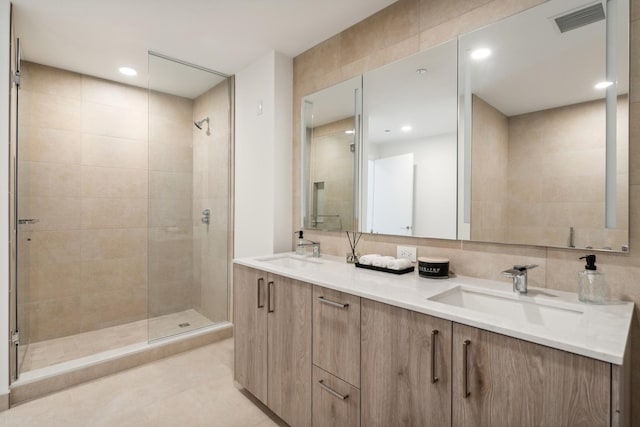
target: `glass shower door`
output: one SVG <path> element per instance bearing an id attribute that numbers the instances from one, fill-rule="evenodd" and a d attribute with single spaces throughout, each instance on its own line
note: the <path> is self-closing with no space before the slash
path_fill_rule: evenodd
<path id="1" fill-rule="evenodd" d="M 230 77 L 154 53 L 149 53 L 149 183 L 148 228 L 148 332 L 150 341 L 208 326 L 227 319 L 229 244 L 230 96 Z"/>

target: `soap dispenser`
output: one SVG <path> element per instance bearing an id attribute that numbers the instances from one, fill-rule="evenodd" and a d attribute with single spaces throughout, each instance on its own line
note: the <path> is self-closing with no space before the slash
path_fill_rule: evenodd
<path id="1" fill-rule="evenodd" d="M 296 247 L 296 254 L 299 255 L 305 255 L 305 248 L 304 243 L 303 230 L 299 230 L 298 232 L 297 230 L 298 236 L 298 241 Z"/>
<path id="2" fill-rule="evenodd" d="M 579 258 L 586 260 L 585 270 L 579 272 L 578 296 L 580 301 L 587 303 L 598 304 L 603 304 L 605 301 L 606 291 L 605 278 L 603 273 L 597 272 L 597 268 L 595 264 L 596 260 L 596 256 L 592 254 Z"/>

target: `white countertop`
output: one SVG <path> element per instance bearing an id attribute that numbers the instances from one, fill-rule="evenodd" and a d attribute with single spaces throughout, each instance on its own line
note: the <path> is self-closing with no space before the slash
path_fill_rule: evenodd
<path id="1" fill-rule="evenodd" d="M 343 258 L 324 255 L 320 258 L 308 258 L 308 262 L 272 262 L 264 260 L 281 257 L 285 254 L 235 259 L 235 263 L 384 303 L 528 341 L 620 365 L 623 361 L 633 313 L 633 302 L 610 301 L 602 305 L 585 304 L 578 300 L 577 294 L 544 288 L 530 287 L 527 296 L 513 294 L 511 281 L 499 282 L 462 276 L 445 279 L 430 279 L 419 277 L 417 272 L 400 275 L 357 268 L 352 264 L 347 264 Z M 512 319 L 500 314 L 490 314 L 446 304 L 428 299 L 458 286 L 468 290 L 480 289 L 484 292 L 519 300 L 564 308 L 583 312 L 577 327 L 562 325 L 547 327 L 531 323 L 522 319 Z M 288 254 L 289 257 L 296 258 L 296 254 Z"/>

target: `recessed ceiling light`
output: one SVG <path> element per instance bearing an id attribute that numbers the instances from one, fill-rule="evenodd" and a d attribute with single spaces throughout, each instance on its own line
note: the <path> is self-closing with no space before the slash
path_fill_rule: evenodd
<path id="1" fill-rule="evenodd" d="M 353 130 L 347 130 L 346 129 L 345 134 L 353 134 L 356 132 Z"/>
<path id="2" fill-rule="evenodd" d="M 120 67 L 119 70 L 119 72 L 125 75 L 129 76 L 133 76 L 137 75 L 137 71 L 135 69 L 128 67 Z"/>
<path id="3" fill-rule="evenodd" d="M 402 126 L 401 129 L 403 132 L 408 132 L 412 130 L 412 127 L 407 125 L 404 126 Z"/>
<path id="4" fill-rule="evenodd" d="M 480 48 L 471 52 L 471 58 L 478 60 L 484 59 L 490 56 L 492 51 L 488 48 Z"/>
<path id="5" fill-rule="evenodd" d="M 605 89 L 610 86 L 614 84 L 613 83 L 609 81 L 603 81 L 598 83 L 593 87 L 596 89 Z"/>
<path id="6" fill-rule="evenodd" d="M 425 68 L 418 68 L 416 71 L 417 74 L 421 75 L 426 74 L 428 70 Z"/>

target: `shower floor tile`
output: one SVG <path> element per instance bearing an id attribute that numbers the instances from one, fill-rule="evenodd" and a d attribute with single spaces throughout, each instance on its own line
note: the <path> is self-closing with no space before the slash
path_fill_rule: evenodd
<path id="1" fill-rule="evenodd" d="M 20 372 L 26 372 L 98 353 L 181 333 L 211 325 L 211 321 L 193 309 L 184 311 L 129 323 L 54 339 L 33 343 L 28 346 Z M 178 326 L 187 324 L 187 326 Z"/>

